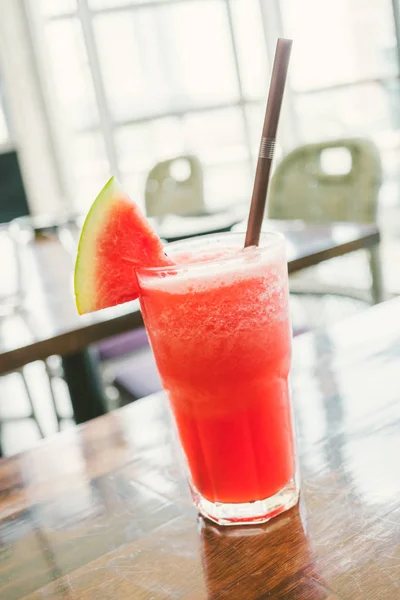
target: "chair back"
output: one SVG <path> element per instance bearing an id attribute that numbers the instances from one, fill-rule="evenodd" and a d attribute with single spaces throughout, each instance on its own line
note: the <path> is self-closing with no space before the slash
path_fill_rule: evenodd
<path id="1" fill-rule="evenodd" d="M 368 139 L 341 139 L 301 146 L 289 153 L 278 165 L 271 181 L 268 202 L 268 217 L 280 219 L 300 219 L 317 222 L 348 221 L 371 223 L 376 221 L 379 191 L 382 180 L 382 171 L 379 153 L 375 145 Z"/>
<path id="2" fill-rule="evenodd" d="M 205 213 L 205 209 L 203 189 L 203 176 L 200 162 L 197 157 L 190 155 L 176 157 L 159 163 L 154 166 L 147 177 L 145 195 L 146 212 L 149 217 L 161 217 L 169 214 L 186 215 L 199 215 Z"/>

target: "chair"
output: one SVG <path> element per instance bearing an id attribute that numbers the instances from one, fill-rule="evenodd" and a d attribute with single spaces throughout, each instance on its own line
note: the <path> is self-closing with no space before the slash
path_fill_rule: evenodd
<path id="1" fill-rule="evenodd" d="M 277 167 L 271 181 L 268 204 L 268 217 L 278 219 L 300 219 L 311 222 L 348 221 L 364 223 L 376 223 L 379 192 L 382 180 L 381 162 L 377 148 L 370 140 L 355 138 L 353 139 L 341 139 L 301 146 L 288 154 Z M 379 252 L 378 247 L 369 249 L 369 263 L 372 279 L 371 295 L 374 303 L 380 302 L 383 298 L 383 288 Z M 348 162 L 347 168 L 339 172 L 327 168 L 330 159 L 337 163 Z"/>
<path id="2" fill-rule="evenodd" d="M 206 213 L 203 190 L 203 176 L 200 162 L 197 157 L 190 155 L 182 155 L 156 164 L 151 170 L 147 178 L 145 192 L 145 201 L 147 216 L 152 217 L 162 217 L 169 214 L 184 215 L 198 215 Z"/>

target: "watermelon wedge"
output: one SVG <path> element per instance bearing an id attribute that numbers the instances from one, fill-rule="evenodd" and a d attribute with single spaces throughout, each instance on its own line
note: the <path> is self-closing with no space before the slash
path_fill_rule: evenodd
<path id="1" fill-rule="evenodd" d="M 76 261 L 74 284 L 77 309 L 80 314 L 84 314 L 130 301 L 139 298 L 139 291 L 134 269 L 141 267 L 162 266 L 174 264 L 165 255 L 161 241 L 139 208 L 122 189 L 113 176 L 103 188 L 95 200 L 86 218 L 81 233 Z"/>

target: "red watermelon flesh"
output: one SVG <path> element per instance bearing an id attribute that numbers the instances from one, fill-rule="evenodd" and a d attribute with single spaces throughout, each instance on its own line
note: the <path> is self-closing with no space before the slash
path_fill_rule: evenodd
<path id="1" fill-rule="evenodd" d="M 75 269 L 75 293 L 78 312 L 82 314 L 121 304 L 139 298 L 139 291 L 135 271 L 138 267 L 150 267 L 167 266 L 174 263 L 165 255 L 161 241 L 139 208 L 121 188 L 114 178 L 111 178 L 98 195 L 88 214 L 83 227 L 80 239 Z"/>

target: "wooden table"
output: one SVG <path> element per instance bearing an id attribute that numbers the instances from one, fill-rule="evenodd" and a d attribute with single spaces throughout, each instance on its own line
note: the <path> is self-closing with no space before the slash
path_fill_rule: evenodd
<path id="1" fill-rule="evenodd" d="M 192 216 L 167 215 L 159 219 L 151 219 L 152 223 L 160 237 L 169 242 L 176 241 L 200 235 L 215 233 L 220 233 L 230 231 L 233 226 L 241 221 L 247 216 L 249 208 L 247 204 L 241 203 L 227 210 L 216 212 L 209 212 L 202 215 Z"/>
<path id="2" fill-rule="evenodd" d="M 29 279 L 28 288 L 29 293 L 26 308 L 23 312 L 5 319 L 0 319 L 0 374 L 16 369 L 32 361 L 44 359 L 50 355 L 57 354 L 64 357 L 64 365 L 70 389 L 76 419 L 79 423 L 104 412 L 100 390 L 93 388 L 96 370 L 95 360 L 85 350 L 88 346 L 105 338 L 141 326 L 142 319 L 136 302 L 90 315 L 78 316 L 75 306 L 72 283 L 75 249 L 62 246 L 58 239 L 48 237 L 37 241 L 29 247 L 27 259 Z M 379 231 L 375 225 L 336 224 L 326 225 L 306 224 L 300 221 L 268 221 L 268 228 L 278 230 L 285 234 L 288 245 L 289 271 L 293 272 L 358 249 L 370 247 L 379 243 Z"/>
<path id="3" fill-rule="evenodd" d="M 0 598 L 7 600 L 90 600 L 220 600 L 395 600 L 400 598 L 400 350 L 400 300 L 394 300 L 369 309 L 342 324 L 316 334 L 308 334 L 294 340 L 292 384 L 301 459 L 302 493 L 300 506 L 262 526 L 250 528 L 221 528 L 196 518 L 179 465 L 179 451 L 171 433 L 164 394 L 156 395 L 56 436 L 27 453 L 0 462 Z"/>

